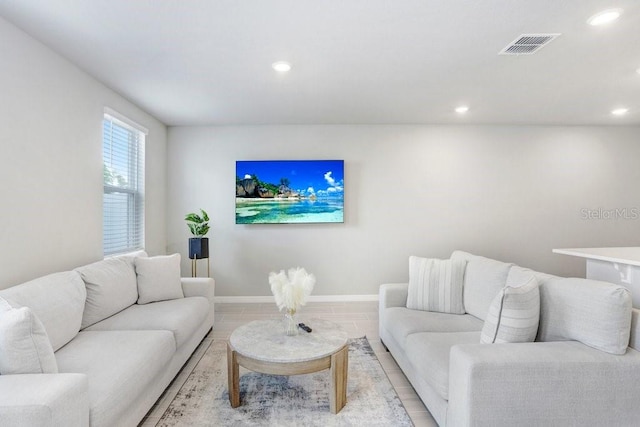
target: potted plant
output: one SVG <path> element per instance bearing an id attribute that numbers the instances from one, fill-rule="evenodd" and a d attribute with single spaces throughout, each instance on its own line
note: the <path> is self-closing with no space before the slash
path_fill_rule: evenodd
<path id="1" fill-rule="evenodd" d="M 204 237 L 208 232 L 210 227 L 208 223 L 209 219 L 208 214 L 202 209 L 200 209 L 201 215 L 194 213 L 190 213 L 185 216 L 185 221 L 186 221 L 190 231 L 195 236 L 189 239 L 189 259 L 196 259 L 209 258 L 209 238 Z"/>

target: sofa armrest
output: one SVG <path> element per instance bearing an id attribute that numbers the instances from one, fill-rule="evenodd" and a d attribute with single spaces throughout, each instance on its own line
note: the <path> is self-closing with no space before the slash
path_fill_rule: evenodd
<path id="1" fill-rule="evenodd" d="M 406 303 L 408 294 L 408 283 L 395 283 L 393 284 L 382 284 L 379 289 L 379 307 L 380 311 L 387 308 L 394 307 L 406 307 Z"/>
<path id="2" fill-rule="evenodd" d="M 202 296 L 206 297 L 212 305 L 214 303 L 215 283 L 214 278 L 194 277 L 183 277 L 181 280 L 183 292 L 185 297 Z"/>
<path id="3" fill-rule="evenodd" d="M 640 417 L 640 387 L 640 353 L 630 348 L 625 355 L 612 355 L 586 346 L 575 341 L 507 344 L 477 344 L 453 346 L 450 353 L 449 382 L 449 399 L 447 413 L 447 425 L 458 426 L 483 425 L 501 426 L 534 425 L 634 425 Z"/>
<path id="4" fill-rule="evenodd" d="M 183 277 L 181 280 L 184 297 L 188 297 L 201 296 L 207 298 L 210 310 L 206 320 L 206 323 L 211 327 L 213 326 L 215 317 L 215 302 L 214 298 L 215 294 L 215 282 L 213 278 L 195 277 Z"/>
<path id="5" fill-rule="evenodd" d="M 396 283 L 394 284 L 381 284 L 379 290 L 379 332 L 380 338 L 383 343 L 387 338 L 387 332 L 385 328 L 386 324 L 386 309 L 393 307 L 405 307 L 408 293 L 408 283 Z"/>
<path id="6" fill-rule="evenodd" d="M 0 423 L 3 427 L 42 426 L 89 426 L 89 418 L 88 382 L 86 375 L 73 373 L 65 373 L 61 374 L 38 374 L 4 375 L 0 376 Z"/>

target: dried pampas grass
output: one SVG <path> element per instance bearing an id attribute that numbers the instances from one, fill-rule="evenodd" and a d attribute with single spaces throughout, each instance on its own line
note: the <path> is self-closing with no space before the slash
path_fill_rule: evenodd
<path id="1" fill-rule="evenodd" d="M 316 280 L 313 274 L 307 273 L 305 268 L 290 268 L 286 274 L 282 269 L 279 273 L 271 272 L 269 275 L 269 282 L 278 307 L 281 312 L 284 308 L 288 311 L 297 311 L 299 307 L 304 306 L 315 285 Z"/>

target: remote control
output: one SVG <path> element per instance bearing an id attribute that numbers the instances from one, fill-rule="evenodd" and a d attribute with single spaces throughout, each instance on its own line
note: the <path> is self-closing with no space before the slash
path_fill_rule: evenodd
<path id="1" fill-rule="evenodd" d="M 308 326 L 303 323 L 299 323 L 299 327 L 304 330 L 308 333 L 311 333 L 312 331 L 312 329 Z"/>

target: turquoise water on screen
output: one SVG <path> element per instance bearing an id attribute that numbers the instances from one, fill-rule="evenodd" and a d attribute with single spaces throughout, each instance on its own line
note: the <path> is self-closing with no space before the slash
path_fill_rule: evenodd
<path id="1" fill-rule="evenodd" d="M 314 201 L 310 200 L 264 199 L 242 199 L 238 198 L 236 201 L 236 224 L 277 223 L 339 223 L 344 222 L 343 211 L 343 198 L 331 198 L 321 199 Z"/>

